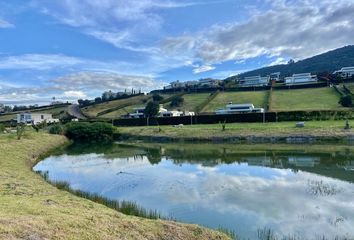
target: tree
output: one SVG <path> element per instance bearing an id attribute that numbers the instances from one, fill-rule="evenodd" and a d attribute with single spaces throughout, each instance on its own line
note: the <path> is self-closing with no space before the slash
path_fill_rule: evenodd
<path id="1" fill-rule="evenodd" d="M 153 101 L 158 102 L 159 102 L 164 99 L 163 98 L 162 96 L 158 94 L 154 94 L 152 97 Z"/>
<path id="2" fill-rule="evenodd" d="M 144 112 L 144 115 L 147 117 L 155 117 L 159 112 L 159 104 L 157 102 L 151 101 L 146 105 Z"/>
<path id="3" fill-rule="evenodd" d="M 100 97 L 96 97 L 95 99 L 95 103 L 97 103 L 102 102 L 102 98 Z"/>
<path id="4" fill-rule="evenodd" d="M 170 106 L 173 107 L 178 107 L 182 106 L 184 102 L 184 98 L 180 96 L 175 96 L 171 101 Z"/>
<path id="5" fill-rule="evenodd" d="M 344 95 L 346 96 L 342 96 L 340 99 L 339 103 L 344 107 L 351 107 L 352 105 L 352 97 L 349 95 Z"/>

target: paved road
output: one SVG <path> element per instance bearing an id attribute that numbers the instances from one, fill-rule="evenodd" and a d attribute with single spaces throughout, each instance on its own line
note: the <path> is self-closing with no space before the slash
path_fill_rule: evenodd
<path id="1" fill-rule="evenodd" d="M 82 113 L 80 109 L 78 104 L 73 104 L 68 107 L 68 114 L 79 119 L 83 120 L 87 119 Z"/>

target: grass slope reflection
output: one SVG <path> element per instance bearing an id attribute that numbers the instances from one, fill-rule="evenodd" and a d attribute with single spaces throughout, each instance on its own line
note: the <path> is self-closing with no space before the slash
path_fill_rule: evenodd
<path id="1" fill-rule="evenodd" d="M 133 145 L 114 144 L 109 146 L 73 146 L 40 162 L 34 169 L 38 171 L 48 171 L 48 178 L 53 181 L 67 181 L 71 188 L 100 195 L 110 199 L 116 199 L 135 202 L 146 209 L 156 209 L 163 216 L 171 217 L 180 221 L 199 224 L 214 228 L 228 229 L 234 232 L 241 238 L 262 239 L 266 236 L 272 236 L 266 239 L 341 239 L 354 239 L 354 174 L 353 147 L 341 146 L 305 146 L 219 145 L 185 145 L 177 144 L 169 145 L 147 144 Z"/>

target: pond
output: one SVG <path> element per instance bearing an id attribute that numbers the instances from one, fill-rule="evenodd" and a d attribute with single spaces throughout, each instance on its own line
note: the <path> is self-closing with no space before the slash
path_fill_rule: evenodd
<path id="1" fill-rule="evenodd" d="M 354 239 L 354 148 L 349 146 L 300 146 L 252 145 L 172 144 L 122 144 L 117 143 L 110 145 L 74 145 L 43 160 L 34 167 L 35 171 L 46 172 L 51 181 L 67 181 L 72 188 L 101 195 L 113 199 L 132 201 L 144 208 L 158 211 L 162 216 L 186 223 L 194 223 L 215 229 L 219 228 L 231 230 L 241 239 Z"/>

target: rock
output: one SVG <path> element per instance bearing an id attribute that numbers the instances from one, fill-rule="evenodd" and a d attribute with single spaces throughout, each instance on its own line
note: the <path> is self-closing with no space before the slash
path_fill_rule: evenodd
<path id="1" fill-rule="evenodd" d="M 305 127 L 305 122 L 297 122 L 296 125 L 297 128 L 301 128 Z"/>

